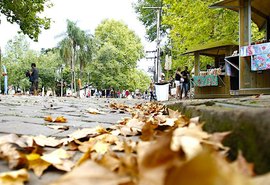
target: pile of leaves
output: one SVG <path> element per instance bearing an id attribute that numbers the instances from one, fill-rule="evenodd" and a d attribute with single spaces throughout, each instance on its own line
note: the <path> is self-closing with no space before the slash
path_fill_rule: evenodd
<path id="1" fill-rule="evenodd" d="M 147 103 L 130 107 L 114 104 L 110 106 L 114 109 L 121 109 L 130 112 L 132 116 L 128 118 L 124 118 L 111 128 L 98 127 L 81 129 L 71 134 L 66 138 L 62 139 L 42 136 L 27 136 L 7 135 L 0 138 L 0 159 L 7 161 L 10 169 L 15 170 L 10 172 L 0 173 L 0 184 L 11 184 L 18 185 L 23 184 L 29 180 L 29 170 L 33 170 L 34 174 L 40 177 L 52 168 L 67 172 L 50 185 L 71 185 L 78 184 L 89 185 L 87 184 L 112 185 L 173 185 L 177 184 L 182 185 L 265 185 L 269 184 L 270 179 L 270 175 L 258 176 L 254 174 L 252 164 L 247 163 L 240 152 L 238 159 L 234 162 L 229 162 L 226 158 L 228 148 L 223 146 L 221 142 L 224 137 L 230 133 L 217 133 L 211 134 L 204 132 L 198 118 L 189 119 L 175 111 L 169 110 L 162 105 L 154 103 Z"/>

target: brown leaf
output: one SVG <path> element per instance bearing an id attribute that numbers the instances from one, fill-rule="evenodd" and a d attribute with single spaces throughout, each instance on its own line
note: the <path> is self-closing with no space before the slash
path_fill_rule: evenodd
<path id="1" fill-rule="evenodd" d="M 158 140 L 157 141 L 147 142 L 139 142 L 137 151 L 138 155 L 139 183 L 141 185 L 163 185 L 164 180 L 166 175 L 166 171 L 175 163 L 175 159 L 179 158 L 178 157 L 178 153 L 171 151 L 170 146 L 171 139 L 171 135 L 166 135 L 166 136 L 158 138 Z"/>
<path id="2" fill-rule="evenodd" d="M 110 152 L 111 153 L 105 153 L 107 154 L 103 155 L 101 159 L 97 161 L 95 161 L 105 167 L 111 171 L 114 171 L 120 167 L 121 163 L 119 159 L 115 154 Z"/>
<path id="3" fill-rule="evenodd" d="M 216 185 L 214 184 L 223 185 L 251 185 L 249 179 L 245 178 L 240 172 L 233 168 L 223 159 L 217 156 L 212 156 L 208 151 L 204 151 L 198 155 L 191 160 L 186 163 L 180 164 L 182 165 L 177 165 L 169 170 L 164 184 L 167 185 L 180 185 L 184 184 L 189 185 Z"/>
<path id="4" fill-rule="evenodd" d="M 145 123 L 142 129 L 142 135 L 140 137 L 141 140 L 144 141 L 149 141 L 154 139 L 155 137 L 154 133 L 155 134 L 156 133 L 155 129 L 159 126 L 156 124 L 152 124 L 152 123 L 148 121 L 148 122 Z"/>
<path id="5" fill-rule="evenodd" d="M 20 151 L 24 150 L 17 145 L 16 144 L 6 143 L 7 144 L 0 145 L 0 158 L 6 159 L 8 162 L 10 170 L 11 169 L 19 168 L 20 167 L 24 167 L 26 165 L 27 161 L 23 152 Z"/>
<path id="6" fill-rule="evenodd" d="M 56 181 L 50 184 L 51 185 L 87 185 L 117 185 L 127 183 L 131 181 L 129 177 L 124 176 L 120 176 L 115 173 L 112 172 L 106 168 L 92 161 L 87 161 L 81 165 L 65 175 Z"/>
<path id="7" fill-rule="evenodd" d="M 29 180 L 29 174 L 28 174 L 26 169 L 19 169 L 21 170 L 7 172 L 1 173 L 0 174 L 0 184 L 3 185 L 23 185 L 24 183 L 25 182 Z"/>
<path id="8" fill-rule="evenodd" d="M 177 128 L 173 133 L 173 135 L 171 145 L 171 149 L 174 151 L 178 151 L 181 149 L 185 154 L 188 160 L 192 158 L 202 151 L 203 147 L 202 149 L 201 141 L 204 139 L 210 138 L 209 137 L 209 136 L 206 132 L 202 131 L 201 127 L 189 125 L 189 127 L 185 127 Z"/>

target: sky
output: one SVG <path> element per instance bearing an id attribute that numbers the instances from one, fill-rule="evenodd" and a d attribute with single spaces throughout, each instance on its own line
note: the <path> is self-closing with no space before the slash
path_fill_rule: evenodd
<path id="1" fill-rule="evenodd" d="M 108 18 L 117 20 L 122 21 L 141 38 L 142 42 L 145 47 L 145 50 L 153 50 L 156 44 L 147 42 L 145 38 L 145 29 L 141 22 L 138 20 L 137 15 L 132 7 L 132 2 L 136 2 L 136 0 L 50 0 L 55 5 L 51 8 L 45 10 L 44 14 L 48 17 L 52 18 L 52 22 L 50 30 L 43 30 L 39 37 L 39 42 L 34 42 L 29 39 L 31 48 L 38 51 L 42 48 L 48 48 L 55 47 L 60 40 L 61 39 L 60 35 L 66 31 L 66 20 L 68 19 L 77 23 L 77 25 L 83 30 L 88 31 L 93 34 L 95 29 L 101 22 L 103 20 Z M 15 24 L 11 24 L 6 21 L 4 16 L 1 16 L 0 33 L 0 45 L 3 51 L 8 40 L 13 39 L 20 27 Z M 141 60 L 139 64 L 140 68 L 146 69 L 153 64 L 146 60 Z"/>

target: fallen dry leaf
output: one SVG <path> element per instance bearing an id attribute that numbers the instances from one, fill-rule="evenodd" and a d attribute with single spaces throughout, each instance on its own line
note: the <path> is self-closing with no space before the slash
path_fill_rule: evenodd
<path id="1" fill-rule="evenodd" d="M 26 165 L 27 161 L 27 160 L 24 153 L 21 151 L 23 150 L 22 148 L 15 144 L 9 143 L 4 144 L 0 145 L 0 158 L 4 159 L 8 161 L 9 168 L 12 169 L 18 168 L 20 167 L 24 167 Z"/>
<path id="2" fill-rule="evenodd" d="M 50 184 L 51 185 L 103 185 L 116 185 L 123 184 L 127 183 L 131 181 L 129 177 L 125 176 L 120 176 L 104 167 L 92 161 L 88 160 L 80 166 L 76 168 L 62 177 L 56 181 Z"/>
<path id="3" fill-rule="evenodd" d="M 56 147 L 63 143 L 63 141 L 61 140 L 59 140 L 54 137 L 47 137 L 43 135 L 39 135 L 39 136 L 32 137 L 36 144 L 43 147 L 45 146 Z"/>
<path id="4" fill-rule="evenodd" d="M 92 108 L 88 108 L 87 111 L 88 113 L 93 114 L 107 114 L 104 112 L 102 112 L 96 109 Z"/>
<path id="5" fill-rule="evenodd" d="M 54 119 L 50 116 L 46 116 L 44 119 L 45 121 L 59 123 L 66 123 L 67 121 L 67 119 L 63 116 L 59 116 Z"/>
<path id="6" fill-rule="evenodd" d="M 40 155 L 35 153 L 30 153 L 32 154 L 26 155 L 26 157 L 28 161 L 28 168 L 33 170 L 36 176 L 40 177 L 43 173 L 51 164 L 43 160 L 42 160 Z"/>
<path id="7" fill-rule="evenodd" d="M 24 185 L 24 181 L 25 182 L 29 180 L 29 174 L 28 174 L 26 169 L 19 169 L 21 170 L 7 172 L 1 173 L 0 174 L 0 184 L 3 185 Z"/>
<path id="8" fill-rule="evenodd" d="M 171 168 L 171 167 L 175 162 L 176 159 L 178 159 L 179 153 L 175 152 L 170 149 L 171 137 L 170 135 L 166 135 L 166 136 L 159 138 L 155 141 L 147 142 L 139 142 L 137 151 L 138 155 L 137 160 L 138 160 L 139 180 L 139 185 L 162 185 L 165 183 L 163 183 L 165 179 L 167 170 Z"/>
<path id="9" fill-rule="evenodd" d="M 102 126 L 98 126 L 94 128 L 87 128 L 79 130 L 76 131 L 69 135 L 69 139 L 70 137 L 72 142 L 75 139 L 79 139 L 84 138 L 90 135 L 92 136 L 96 136 L 103 133 L 108 133 L 105 128 L 101 127 Z"/>
<path id="10" fill-rule="evenodd" d="M 50 116 L 46 116 L 44 119 L 44 120 L 49 122 L 53 122 L 53 118 Z"/>
<path id="11" fill-rule="evenodd" d="M 201 141 L 204 139 L 210 138 L 209 137 L 209 136 L 206 132 L 202 131 L 201 127 L 188 125 L 190 126 L 189 127 L 185 127 L 177 128 L 178 129 L 174 130 L 171 144 L 171 149 L 174 151 L 178 151 L 181 149 L 185 154 L 188 160 L 192 158 L 202 151 L 203 147 L 202 149 Z"/>
<path id="12" fill-rule="evenodd" d="M 167 173 L 164 185 L 180 185 L 184 184 L 189 185 L 217 185 L 215 184 L 222 185 L 251 185 L 250 180 L 244 176 L 236 169 L 228 165 L 227 161 L 217 155 L 213 155 L 207 151 L 203 151 L 195 157 L 189 161 L 185 163 L 172 167 Z"/>
<path id="13" fill-rule="evenodd" d="M 60 170 L 66 171 L 70 171 L 74 165 L 74 163 L 68 160 L 68 159 L 72 157 L 72 155 L 66 151 L 60 148 L 60 149 L 55 150 L 52 152 L 48 154 L 43 154 L 45 155 L 41 156 L 41 159 L 51 164 L 55 167 Z"/>
<path id="14" fill-rule="evenodd" d="M 237 167 L 243 175 L 250 177 L 254 176 L 255 175 L 254 170 L 254 164 L 250 163 L 247 162 L 243 155 L 241 151 L 239 151 L 238 156 L 235 162 L 232 163 L 232 164 L 237 166 Z"/>
<path id="15" fill-rule="evenodd" d="M 66 123 L 67 121 L 67 119 L 63 116 L 59 116 L 52 122 L 59 123 Z"/>
<path id="16" fill-rule="evenodd" d="M 54 125 L 47 125 L 48 128 L 51 128 L 55 130 L 67 130 L 70 128 L 68 126 L 60 125 L 62 126 Z"/>

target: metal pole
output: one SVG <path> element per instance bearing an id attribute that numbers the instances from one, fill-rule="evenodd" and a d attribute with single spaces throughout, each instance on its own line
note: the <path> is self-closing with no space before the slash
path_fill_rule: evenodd
<path id="1" fill-rule="evenodd" d="M 156 81 L 157 83 L 160 76 L 159 72 L 160 56 L 160 9 L 157 9 L 157 58 L 156 67 L 157 71 L 156 76 L 157 74 L 156 79 Z"/>
<path id="2" fill-rule="evenodd" d="M 1 84 L 2 76 L 2 64 L 1 57 L 2 55 L 1 50 L 1 46 L 0 48 L 0 95 L 2 93 L 1 88 L 2 90 L 1 86 L 2 88 Z"/>
<path id="3" fill-rule="evenodd" d="M 155 68 L 154 81 L 157 82 L 158 82 L 159 77 L 160 75 L 159 71 L 160 59 L 160 16 L 162 8 L 163 7 L 143 7 L 143 9 L 156 9 L 157 13 L 157 42 L 156 40 L 157 44 L 157 56 L 154 67 Z"/>
<path id="4" fill-rule="evenodd" d="M 63 68 L 61 66 L 61 97 L 63 97 Z"/>

